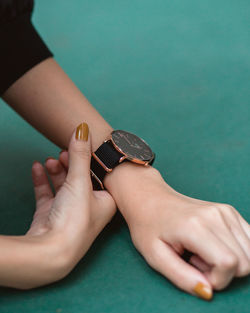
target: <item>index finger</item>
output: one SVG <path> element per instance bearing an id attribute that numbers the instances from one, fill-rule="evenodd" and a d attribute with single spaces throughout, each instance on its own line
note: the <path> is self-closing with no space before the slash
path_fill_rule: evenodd
<path id="1" fill-rule="evenodd" d="M 215 289 L 219 290 L 223 288 L 228 285 L 234 276 L 237 269 L 237 259 L 233 252 L 214 234 L 210 230 L 201 228 L 189 233 L 188 235 L 181 239 L 181 243 L 190 251 L 197 255 L 206 263 L 210 266 L 209 270 L 204 272 L 205 275 L 209 280 L 212 285 Z"/>

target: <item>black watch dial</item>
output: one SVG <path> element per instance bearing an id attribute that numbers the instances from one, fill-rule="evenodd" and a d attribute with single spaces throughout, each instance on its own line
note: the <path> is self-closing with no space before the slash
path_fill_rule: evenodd
<path id="1" fill-rule="evenodd" d="M 146 142 L 137 136 L 131 133 L 121 130 L 116 130 L 112 132 L 112 140 L 116 147 L 117 148 L 124 154 L 128 156 L 128 159 L 133 160 L 149 161 L 149 162 L 154 158 L 154 154 Z"/>

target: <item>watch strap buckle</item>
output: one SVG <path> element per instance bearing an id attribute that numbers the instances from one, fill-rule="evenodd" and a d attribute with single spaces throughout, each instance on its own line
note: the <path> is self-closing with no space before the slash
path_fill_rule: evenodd
<path id="1" fill-rule="evenodd" d="M 105 189 L 103 183 L 102 182 L 94 172 L 90 169 L 90 173 L 91 175 L 100 186 L 103 191 Z"/>
<path id="2" fill-rule="evenodd" d="M 109 173 L 110 172 L 114 169 L 110 168 L 108 168 L 100 159 L 93 151 L 92 155 L 97 162 L 102 166 L 105 171 Z"/>

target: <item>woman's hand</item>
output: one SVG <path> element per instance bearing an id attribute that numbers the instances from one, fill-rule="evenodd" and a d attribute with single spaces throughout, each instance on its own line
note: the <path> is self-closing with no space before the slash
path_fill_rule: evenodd
<path id="1" fill-rule="evenodd" d="M 8 240 L 16 252 L 8 252 L 8 245 L 6 241 L 6 256 L 4 260 L 0 260 L 0 285 L 24 289 L 33 288 L 59 280 L 69 273 L 86 252 L 98 234 L 111 219 L 117 209 L 114 200 L 107 191 L 93 191 L 90 176 L 90 167 L 91 145 L 87 124 L 83 123 L 77 129 L 71 138 L 68 152 L 61 153 L 59 160 L 53 159 L 47 159 L 46 166 L 55 190 L 55 196 L 52 191 L 44 167 L 38 162 L 33 163 L 32 172 L 36 201 L 36 209 L 31 227 L 25 236 L 2 238 Z M 7 253 L 12 253 L 8 262 Z"/>
<path id="2" fill-rule="evenodd" d="M 244 276 L 250 274 L 250 226 L 231 205 L 203 201 L 182 195 L 167 185 L 157 170 L 151 167 L 147 168 L 132 164 L 125 163 L 120 166 L 117 172 L 113 172 L 111 178 L 106 178 L 106 185 L 111 192 L 128 224 L 134 245 L 152 267 L 158 271 L 180 288 L 190 293 L 208 300 L 212 298 L 212 289 L 220 290 L 226 287 L 234 277 Z M 180 257 L 186 249 L 193 253 L 189 264 Z"/>

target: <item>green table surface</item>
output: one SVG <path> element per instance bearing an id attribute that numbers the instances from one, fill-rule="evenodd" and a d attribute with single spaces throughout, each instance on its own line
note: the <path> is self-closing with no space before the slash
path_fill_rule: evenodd
<path id="1" fill-rule="evenodd" d="M 250 201 L 249 196 L 250 178 L 250 107 L 250 56 L 250 0 L 212 0 L 208 1 L 192 0 L 108 0 L 90 1 L 44 0 L 36 2 L 33 22 L 55 55 L 56 59 L 81 90 L 114 128 L 127 129 L 140 135 L 150 143 L 157 156 L 155 165 L 173 188 L 189 196 L 205 200 L 228 203 L 237 208 L 244 218 L 250 221 Z M 119 214 L 99 237 L 85 257 L 67 278 L 49 286 L 29 291 L 20 291 L 0 288 L 0 313 L 31 313 L 100 313 L 203 312 L 250 312 L 250 281 L 248 277 L 236 279 L 223 291 L 216 292 L 212 301 L 207 302 L 180 291 L 166 279 L 151 269 L 133 247 L 126 224 Z M 60 149 L 43 137 L 2 101 L 0 107 L 0 197 L 1 201 L 0 234 L 24 234 L 30 223 L 35 205 L 31 177 L 31 166 L 34 159 L 43 162 L 48 155 L 57 156 Z"/>

